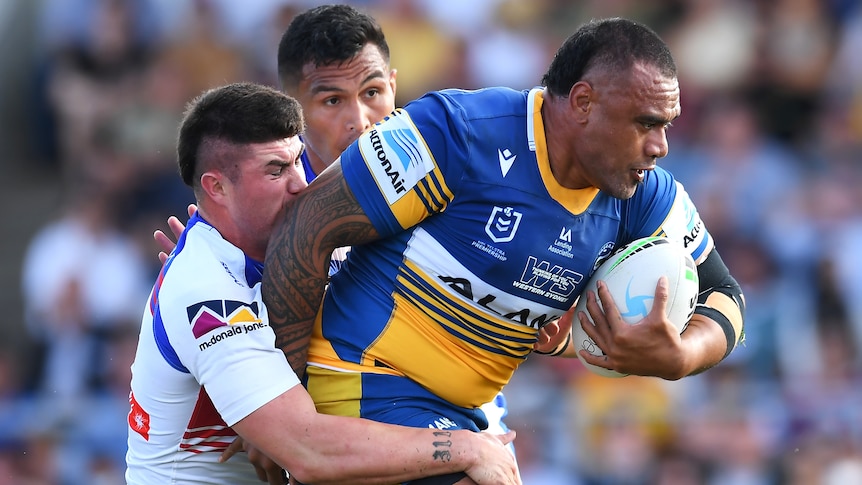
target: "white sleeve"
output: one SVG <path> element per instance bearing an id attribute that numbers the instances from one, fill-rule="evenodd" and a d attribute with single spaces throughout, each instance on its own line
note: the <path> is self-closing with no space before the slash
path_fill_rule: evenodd
<path id="1" fill-rule="evenodd" d="M 184 294 L 182 301 L 167 302 L 162 300 L 160 304 L 164 315 L 168 337 L 181 362 L 206 390 L 216 408 L 229 427 L 300 382 L 280 349 L 275 348 L 275 334 L 269 326 L 268 315 L 262 302 L 259 283 L 252 289 L 240 286 L 231 281 L 218 282 L 217 275 L 210 275 L 217 278 L 199 277 L 199 281 L 206 281 L 205 288 L 193 288 L 178 293 Z M 221 300 L 211 299 L 216 295 L 223 296 Z M 179 292 L 165 292 L 163 287 L 163 294 L 176 294 Z M 220 288 L 222 292 L 214 292 L 212 288 Z"/>

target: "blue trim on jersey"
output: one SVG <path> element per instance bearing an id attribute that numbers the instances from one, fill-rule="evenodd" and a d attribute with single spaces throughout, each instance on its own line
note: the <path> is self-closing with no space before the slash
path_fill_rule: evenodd
<path id="1" fill-rule="evenodd" d="M 303 151 L 301 155 L 301 161 L 305 175 L 307 183 L 311 183 L 315 179 L 317 175 L 311 166 L 307 151 Z"/>
<path id="2" fill-rule="evenodd" d="M 246 255 L 245 258 L 245 276 L 247 283 L 250 288 L 254 286 L 262 280 L 262 274 L 264 266 L 263 263 L 253 259 Z"/>
<path id="3" fill-rule="evenodd" d="M 699 245 L 691 254 L 693 259 L 696 260 L 700 258 L 703 254 L 707 247 L 710 241 L 709 237 L 704 237 Z"/>
<path id="4" fill-rule="evenodd" d="M 178 239 L 176 246 L 169 256 L 162 269 L 153 290 L 150 305 L 150 309 L 153 315 L 153 332 L 157 347 L 161 355 L 170 366 L 179 371 L 185 373 L 190 373 L 188 369 L 183 365 L 171 343 L 170 343 L 160 311 L 160 307 L 158 301 L 158 297 L 162 282 L 176 255 L 182 251 L 185 245 L 187 233 L 195 224 L 203 220 L 196 211 L 186 225 L 185 229 Z"/>

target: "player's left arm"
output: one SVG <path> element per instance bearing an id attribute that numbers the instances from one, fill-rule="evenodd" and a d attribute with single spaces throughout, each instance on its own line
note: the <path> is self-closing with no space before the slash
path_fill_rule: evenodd
<path id="1" fill-rule="evenodd" d="M 717 250 L 714 247 L 697 267 L 700 286 L 698 301 L 694 314 L 682 335 L 685 350 L 686 375 L 697 374 L 714 366 L 729 355 L 738 344 L 745 341 L 744 324 L 745 301 L 741 288 L 723 261 Z"/>
<path id="2" fill-rule="evenodd" d="M 262 296 L 268 310 L 271 325 L 276 335 L 276 344 L 284 353 L 294 371 L 301 377 L 304 373 L 313 322 L 322 301 L 329 274 L 331 253 L 337 248 L 370 242 L 380 236 L 362 209 L 345 181 L 339 160 L 315 179 L 313 183 L 286 207 L 284 216 L 274 230 L 269 242 L 262 282 Z"/>

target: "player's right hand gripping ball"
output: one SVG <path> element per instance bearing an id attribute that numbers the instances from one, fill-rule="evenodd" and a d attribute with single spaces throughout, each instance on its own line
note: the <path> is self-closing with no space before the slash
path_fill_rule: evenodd
<path id="1" fill-rule="evenodd" d="M 646 317 L 652 307 L 659 276 L 667 275 L 669 296 L 666 316 L 682 332 L 693 314 L 699 290 L 699 282 L 696 266 L 690 255 L 680 244 L 663 237 L 648 237 L 633 241 L 619 249 L 600 265 L 591 278 L 576 307 L 576 317 L 582 310 L 592 322 L 586 306 L 586 291 L 596 292 L 596 283 L 600 280 L 605 282 L 625 322 L 634 324 Z M 605 355 L 582 329 L 577 319 L 572 328 L 574 343 L 577 351 L 584 349 L 597 356 Z M 627 375 L 586 363 L 579 353 L 578 358 L 591 372 L 608 377 L 623 377 Z"/>

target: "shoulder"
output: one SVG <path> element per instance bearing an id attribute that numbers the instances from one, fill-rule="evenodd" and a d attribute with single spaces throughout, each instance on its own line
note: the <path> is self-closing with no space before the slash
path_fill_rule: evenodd
<path id="1" fill-rule="evenodd" d="M 528 91 L 521 91 L 503 87 L 490 87 L 476 90 L 450 89 L 430 92 L 406 105 L 405 109 L 413 115 L 423 111 L 440 111 L 451 115 L 458 114 L 466 120 L 473 120 L 507 116 L 526 116 L 526 106 Z"/>
<path id="2" fill-rule="evenodd" d="M 248 299 L 253 296 L 254 290 L 247 284 L 244 273 L 244 257 L 241 251 L 228 243 L 211 227 L 203 224 L 197 224 L 189 230 L 183 247 L 169 260 L 160 289 L 160 302 L 162 307 L 176 305 L 185 306 L 201 301 L 227 298 Z"/>

